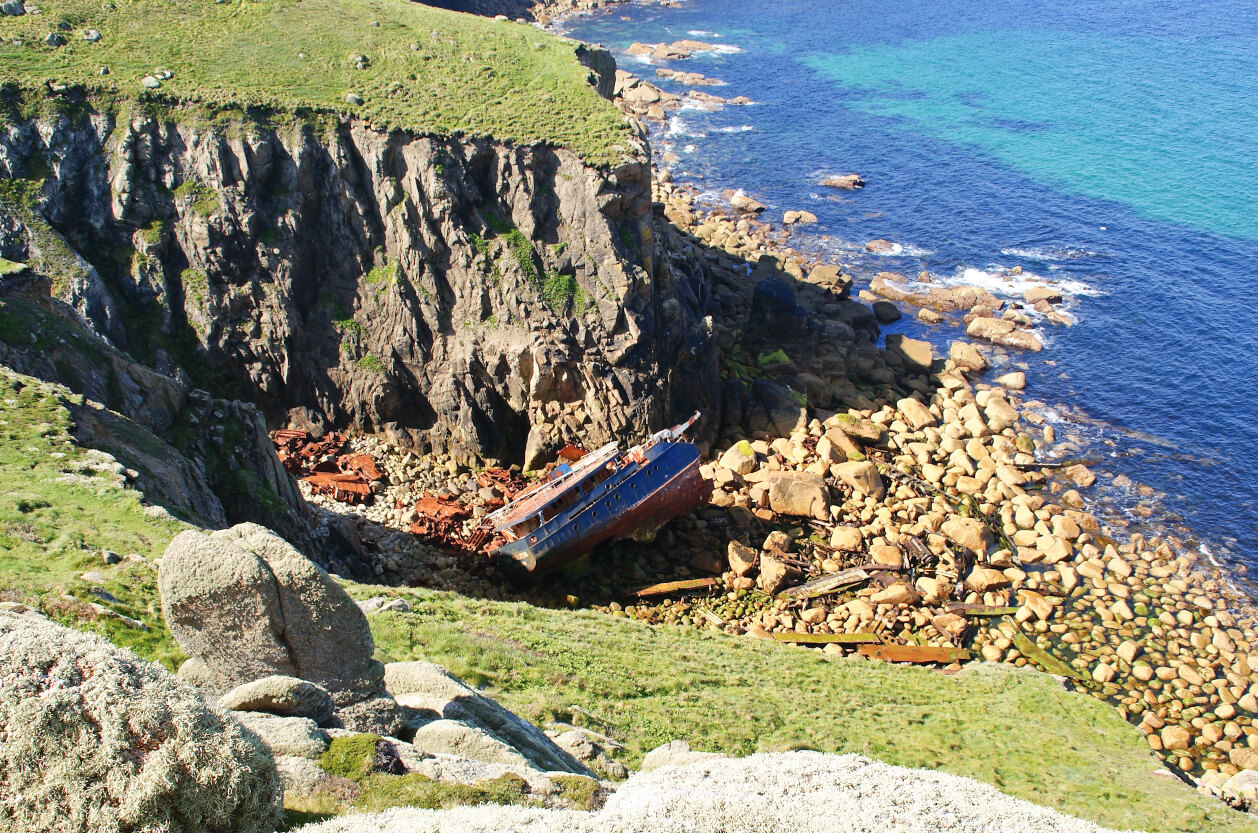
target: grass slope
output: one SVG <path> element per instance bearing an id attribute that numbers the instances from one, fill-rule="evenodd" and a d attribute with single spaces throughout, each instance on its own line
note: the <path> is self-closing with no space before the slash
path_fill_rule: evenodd
<path id="1" fill-rule="evenodd" d="M 81 86 L 97 95 L 115 99 L 190 102 L 216 109 L 260 108 L 278 111 L 350 112 L 379 126 L 433 134 L 468 133 L 523 143 L 548 142 L 570 148 L 595 164 L 615 163 L 621 157 L 629 130 L 622 115 L 586 82 L 588 72 L 573 56 L 573 45 L 530 26 L 455 13 L 401 0 L 40 0 L 41 16 L 0 17 L 0 82 L 12 82 L 27 90 L 44 90 L 47 82 Z M 173 74 L 157 91 L 146 90 L 141 80 L 163 68 Z M 64 46 L 46 45 L 50 33 L 65 39 Z M 90 28 L 102 33 L 95 44 L 83 38 Z M 346 103 L 350 93 L 361 98 L 361 106 Z"/>
<path id="2" fill-rule="evenodd" d="M 680 737 L 703 749 L 735 753 L 796 748 L 859 753 L 904 766 L 936 768 L 991 783 L 1011 794 L 1113 827 L 1156 831 L 1255 831 L 1257 823 L 1168 779 L 1137 733 L 1102 702 L 1064 691 L 1046 675 L 976 667 L 954 676 L 857 660 L 830 660 L 798 648 L 577 612 L 468 599 L 429 591 L 404 591 L 350 583 L 350 594 L 360 598 L 386 593 L 409 599 L 413 612 L 377 614 L 371 618 L 378 658 L 386 662 L 421 658 L 442 664 L 536 723 L 556 719 L 590 724 L 624 742 L 629 765 L 657 744 Z M 103 565 L 100 549 L 155 558 L 183 525 L 146 509 L 100 458 L 73 445 L 69 433 L 71 394 L 0 368 L 0 597 L 36 605 L 62 622 L 95 631 L 173 669 L 182 658 L 161 619 L 155 572 L 146 564 Z M 449 800 L 418 781 L 369 789 L 371 806 Z M 92 602 L 147 624 L 148 631 L 92 610 Z"/>
<path id="3" fill-rule="evenodd" d="M 128 562 L 106 566 L 100 552 L 107 549 L 124 556 L 137 553 L 150 560 L 159 556 L 168 542 L 185 525 L 143 508 L 134 491 L 119 487 L 117 475 L 96 455 L 78 448 L 69 438 L 70 415 L 67 404 L 77 399 L 61 388 L 0 369 L 0 598 L 36 606 L 62 623 L 96 632 L 174 670 L 183 658 L 161 617 L 155 570 L 150 565 Z M 147 625 L 148 631 L 92 609 L 92 602 Z M 97 572 L 104 578 L 83 580 L 82 573 Z M 105 597 L 93 593 L 94 588 L 104 591 Z"/>
<path id="4" fill-rule="evenodd" d="M 371 618 L 379 657 L 383 662 L 425 658 L 484 688 L 508 707 L 535 721 L 583 719 L 575 704 L 606 723 L 584 721 L 625 743 L 630 765 L 656 744 L 683 737 L 699 749 L 737 753 L 800 748 L 858 753 L 902 766 L 934 768 L 993 784 L 1010 794 L 1109 826 L 1154 831 L 1258 831 L 1254 820 L 1169 779 L 1136 731 L 1106 705 L 1083 695 L 1064 691 L 1045 674 L 974 667 L 954 677 L 923 669 L 852 660 L 830 660 L 802 649 L 669 627 L 658 628 L 590 612 L 565 612 L 426 592 L 401 594 L 415 605 L 411 614 L 385 613 Z"/>

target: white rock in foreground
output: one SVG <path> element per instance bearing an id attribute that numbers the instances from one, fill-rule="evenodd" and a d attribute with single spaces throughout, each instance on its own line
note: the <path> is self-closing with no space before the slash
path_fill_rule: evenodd
<path id="1" fill-rule="evenodd" d="M 758 754 L 744 759 L 714 759 L 637 774 L 624 784 L 599 812 L 495 806 L 465 807 L 441 811 L 409 809 L 340 818 L 301 828 L 304 833 L 491 833 L 508 830 L 518 833 L 790 833 L 875 832 L 934 833 L 938 831 L 1068 833 L 1107 833 L 1104 828 L 1007 795 L 971 779 L 936 772 L 895 767 L 854 755 L 831 755 L 813 752 Z"/>

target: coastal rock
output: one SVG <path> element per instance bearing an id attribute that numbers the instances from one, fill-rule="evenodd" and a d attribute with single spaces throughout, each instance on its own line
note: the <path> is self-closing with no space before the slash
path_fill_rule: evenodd
<path id="1" fill-rule="evenodd" d="M 820 181 L 822 186 L 845 190 L 853 190 L 865 187 L 866 183 L 858 174 L 842 174 L 829 176 Z"/>
<path id="2" fill-rule="evenodd" d="M 242 524 L 209 535 L 191 529 L 177 535 L 164 552 L 159 577 L 163 614 L 172 633 L 186 655 L 200 661 L 212 676 L 219 694 L 264 677 L 276 675 L 306 679 L 332 692 L 333 698 L 355 699 L 354 694 L 371 691 L 373 680 L 372 641 L 366 617 L 337 583 L 280 537 L 257 524 Z"/>
<path id="3" fill-rule="evenodd" d="M 760 566 L 759 586 L 762 591 L 768 594 L 773 595 L 798 582 L 802 575 L 801 571 L 797 568 L 768 553 L 761 555 Z"/>
<path id="4" fill-rule="evenodd" d="M 1003 319 L 987 318 L 975 318 L 968 324 L 966 332 L 970 337 L 983 339 L 999 345 L 1037 352 L 1043 349 L 1042 343 L 1034 333 L 1020 328 L 1015 322 Z"/>
<path id="5" fill-rule="evenodd" d="M 988 365 L 986 358 L 982 355 L 974 345 L 968 342 L 956 341 L 951 344 L 949 354 L 952 361 L 960 368 L 965 371 L 980 372 L 986 369 Z"/>
<path id="6" fill-rule="evenodd" d="M 539 729 L 466 684 L 440 666 L 425 662 L 402 662 L 385 665 L 385 686 L 407 713 L 408 725 L 416 729 L 414 746 L 434 754 L 452 754 L 483 762 L 523 765 L 545 772 L 567 772 L 590 776 L 590 770 L 559 747 Z"/>
<path id="7" fill-rule="evenodd" d="M 974 567 L 965 579 L 965 585 L 974 591 L 980 593 L 1009 586 L 1011 580 L 1001 571 L 984 567 Z"/>
<path id="8" fill-rule="evenodd" d="M 919 430 L 923 428 L 937 425 L 938 421 L 926 406 L 919 400 L 912 397 L 907 397 L 897 402 L 897 407 L 911 426 L 915 429 Z"/>
<path id="9" fill-rule="evenodd" d="M 874 254 L 885 255 L 893 255 L 898 253 L 902 249 L 899 245 L 884 239 L 876 239 L 867 242 L 864 247 L 866 251 Z"/>
<path id="10" fill-rule="evenodd" d="M 889 301 L 875 301 L 872 305 L 872 309 L 875 317 L 880 324 L 885 324 L 892 323 L 899 320 L 902 316 L 899 308 Z"/>
<path id="11" fill-rule="evenodd" d="M 928 341 L 913 339 L 902 334 L 889 334 L 886 338 L 886 348 L 888 352 L 901 358 L 910 372 L 919 374 L 929 372 L 933 362 L 932 346 Z"/>
<path id="12" fill-rule="evenodd" d="M 981 555 L 985 553 L 992 543 L 992 536 L 986 526 L 976 519 L 952 516 L 942 524 L 940 531 L 958 545 L 966 548 Z"/>
<path id="13" fill-rule="evenodd" d="M 850 526 L 836 526 L 830 537 L 830 546 L 838 552 L 859 552 L 863 545 L 863 536 L 858 528 Z"/>
<path id="14" fill-rule="evenodd" d="M 730 447 L 720 458 L 718 466 L 730 470 L 739 475 L 747 475 L 756 468 L 756 455 L 750 444 L 744 440 Z"/>
<path id="15" fill-rule="evenodd" d="M 812 517 L 823 521 L 829 517 L 829 503 L 828 492 L 823 479 L 819 475 L 803 472 L 774 472 L 763 482 L 767 486 L 769 507 L 776 513 L 800 517 Z"/>
<path id="16" fill-rule="evenodd" d="M 727 557 L 730 569 L 739 577 L 745 576 L 757 567 L 759 559 L 759 552 L 752 548 L 737 541 L 730 541 L 727 550 Z"/>
<path id="17" fill-rule="evenodd" d="M 321 723 L 329 719 L 335 709 L 335 705 L 329 693 L 321 687 L 302 679 L 279 675 L 267 677 L 236 687 L 219 698 L 219 703 L 225 708 L 235 711 L 265 712 L 281 716 L 309 718 L 316 723 Z"/>
<path id="18" fill-rule="evenodd" d="M 99 833 L 167 829 L 171 819 L 198 819 L 199 829 L 255 833 L 270 833 L 281 821 L 281 792 L 274 762 L 266 747 L 219 708 L 207 705 L 197 693 L 162 669 L 93 635 L 65 629 L 36 614 L 0 613 L 0 770 L 5 796 L 5 829 L 17 833 L 45 833 L 50 830 L 83 829 Z"/>
<path id="19" fill-rule="evenodd" d="M 1060 291 L 1050 287 L 1044 286 L 1036 286 L 1026 290 L 1023 294 L 1023 298 L 1028 304 L 1033 305 L 1041 301 L 1045 301 L 1051 304 L 1060 304 L 1063 300 L 1063 296 Z"/>
<path id="20" fill-rule="evenodd" d="M 839 464 L 835 468 L 835 474 L 859 496 L 864 497 L 871 497 L 879 501 L 886 493 L 886 487 L 874 464 L 867 461 L 853 461 Z"/>

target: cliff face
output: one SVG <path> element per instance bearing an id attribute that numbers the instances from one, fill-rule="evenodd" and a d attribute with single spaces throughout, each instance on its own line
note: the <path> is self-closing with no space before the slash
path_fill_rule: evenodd
<path id="1" fill-rule="evenodd" d="M 648 156 L 642 144 L 626 149 L 628 161 L 611 171 L 593 169 L 562 148 L 505 146 L 488 140 L 385 133 L 355 121 L 228 122 L 90 113 L 19 121 L 0 134 L 0 177 L 43 181 L 30 205 L 81 260 L 54 281 L 55 292 L 103 336 L 160 372 L 257 404 L 270 422 L 376 431 L 423 451 L 446 451 L 462 459 L 534 463 L 567 441 L 592 446 L 618 436 L 635 436 L 697 408 L 714 412 L 719 385 L 703 277 L 655 255 Z M 10 233 L 6 245 L 14 256 L 27 256 L 42 243 L 35 234 Z"/>

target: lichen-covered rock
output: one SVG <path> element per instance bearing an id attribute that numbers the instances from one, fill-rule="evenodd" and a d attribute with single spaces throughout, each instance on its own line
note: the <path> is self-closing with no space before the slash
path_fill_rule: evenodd
<path id="1" fill-rule="evenodd" d="M 189 529 L 174 538 L 163 555 L 159 579 L 164 616 L 177 642 L 187 655 L 203 664 L 220 695 L 247 682 L 274 675 L 298 677 L 325 687 L 343 705 L 378 691 L 379 671 L 371 659 L 373 644 L 365 616 L 329 575 L 278 536 L 257 524 L 242 524 L 212 534 Z M 340 692 L 351 692 L 354 696 L 338 699 Z"/>
<path id="2" fill-rule="evenodd" d="M 451 754 L 486 762 L 524 765 L 546 772 L 569 772 L 588 776 L 591 772 L 571 755 L 560 748 L 539 729 L 466 684 L 438 665 L 425 662 L 402 662 L 385 665 L 385 684 L 399 704 L 407 708 L 411 717 L 409 724 L 417 728 L 414 744 L 430 753 Z"/>
<path id="3" fill-rule="evenodd" d="M 274 761 L 265 746 L 217 707 L 206 704 L 196 691 L 160 668 L 95 636 L 60 627 L 37 615 L 0 612 L 0 802 L 0 829 L 16 833 L 271 833 L 280 822 L 280 788 Z"/>
<path id="4" fill-rule="evenodd" d="M 238 686 L 219 698 L 220 705 L 234 711 L 247 711 L 264 712 L 286 717 L 301 717 L 308 718 L 316 723 L 322 723 L 331 717 L 336 706 L 327 690 L 308 681 L 293 677 L 274 675 Z"/>
<path id="5" fill-rule="evenodd" d="M 247 728 L 259 737 L 275 756 L 290 756 L 318 759 L 326 749 L 330 740 L 329 734 L 308 718 L 296 717 L 281 717 L 259 712 L 237 712 L 233 716 Z"/>

